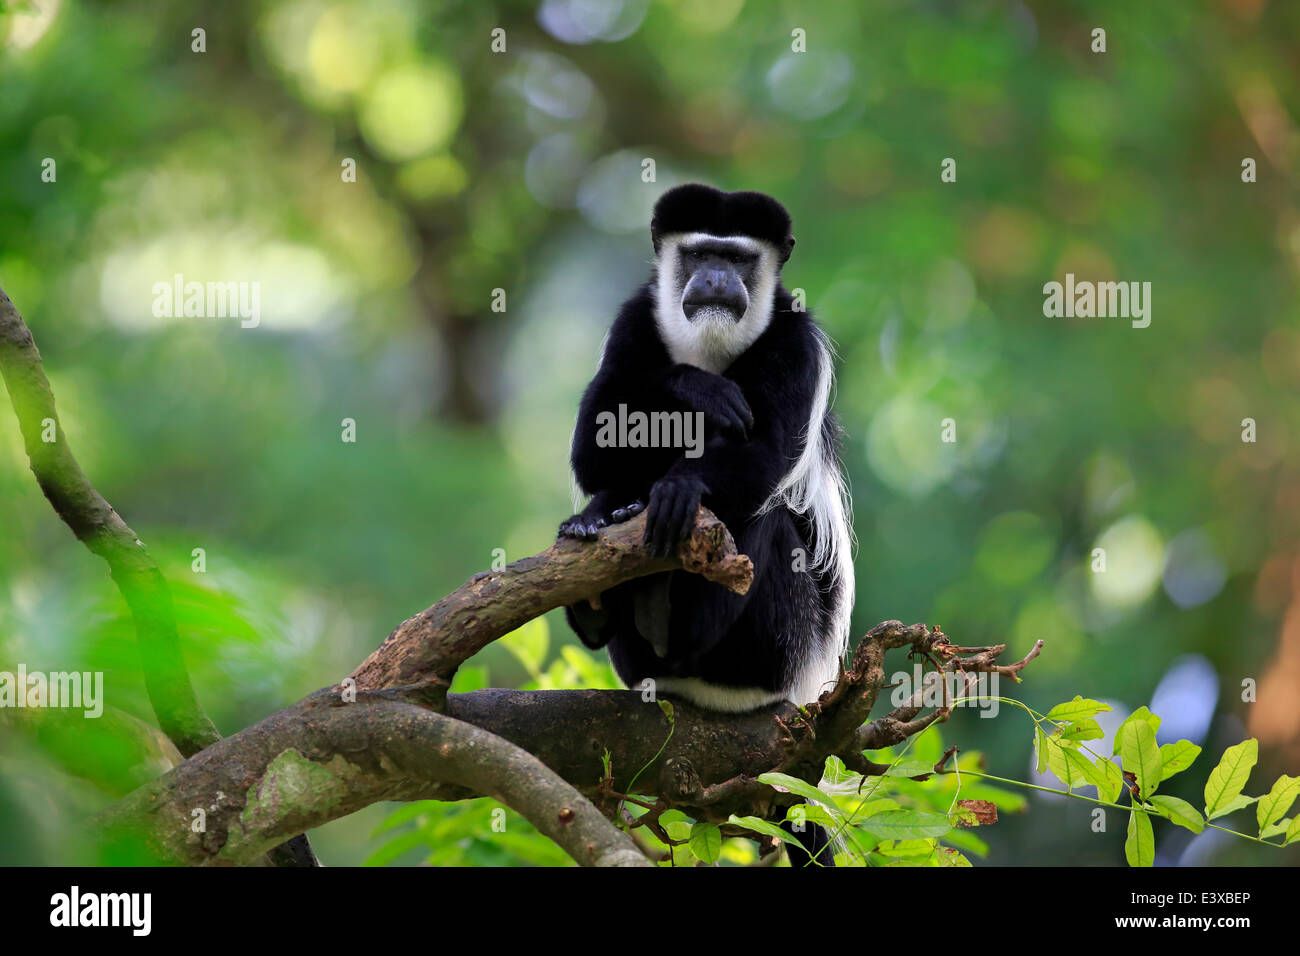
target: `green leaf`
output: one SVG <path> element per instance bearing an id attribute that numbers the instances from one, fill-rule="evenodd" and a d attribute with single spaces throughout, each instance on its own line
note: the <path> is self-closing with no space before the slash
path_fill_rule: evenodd
<path id="1" fill-rule="evenodd" d="M 1161 721 L 1160 717 L 1150 712 L 1147 707 L 1143 706 L 1134 711 L 1120 726 L 1116 733 L 1113 754 L 1120 754 L 1120 744 L 1125 728 L 1132 724 L 1139 723 L 1144 723 L 1149 726 L 1154 736 L 1158 731 Z M 1125 769 L 1135 772 L 1134 768 L 1125 766 Z"/>
<path id="2" fill-rule="evenodd" d="M 710 864 L 715 863 L 720 856 L 722 841 L 720 829 L 716 824 L 705 822 L 699 822 L 692 827 L 689 839 L 689 845 L 692 852 L 701 860 Z"/>
<path id="3" fill-rule="evenodd" d="M 800 841 L 782 829 L 777 825 L 755 816 L 739 816 L 732 814 L 728 819 L 728 823 L 778 839 L 780 842 L 806 849 Z"/>
<path id="4" fill-rule="evenodd" d="M 1074 722 L 1086 718 L 1091 718 L 1099 713 L 1112 711 L 1111 705 L 1094 700 L 1086 699 L 1076 695 L 1073 700 L 1056 705 L 1045 715 L 1047 719 L 1060 722 Z"/>
<path id="5" fill-rule="evenodd" d="M 834 817 L 821 805 L 802 802 L 787 808 L 786 822 L 815 824 L 833 829 L 842 825 L 842 817 Z"/>
<path id="6" fill-rule="evenodd" d="M 1098 757 L 1095 762 L 1098 782 L 1097 786 L 1099 799 L 1112 803 L 1117 802 L 1125 787 L 1122 771 L 1118 765 L 1111 759 L 1104 757 Z"/>
<path id="7" fill-rule="evenodd" d="M 953 829 L 947 814 L 903 809 L 880 812 L 862 821 L 858 826 L 881 839 L 900 840 L 909 840 L 943 836 Z"/>
<path id="8" fill-rule="evenodd" d="M 1176 797 L 1161 794 L 1150 798 L 1151 802 L 1172 822 L 1189 830 L 1194 833 L 1201 833 L 1205 826 L 1205 821 L 1200 812 L 1190 804 Z"/>
<path id="9" fill-rule="evenodd" d="M 365 859 L 362 866 L 384 866 L 418 847 L 425 845 L 424 837 L 419 831 L 399 835 L 376 850 Z"/>
<path id="10" fill-rule="evenodd" d="M 694 829 L 694 824 L 686 820 L 682 820 L 666 824 L 661 823 L 665 832 L 674 841 L 689 841 Z"/>
<path id="11" fill-rule="evenodd" d="M 823 807 L 834 820 L 837 826 L 846 827 L 850 824 L 845 820 L 843 811 L 833 796 L 798 778 L 778 772 L 768 772 L 758 775 L 759 782 L 784 789 L 797 794 L 814 804 Z"/>
<path id="12" fill-rule="evenodd" d="M 1149 799 L 1159 785 L 1162 771 L 1162 760 L 1154 731 L 1149 722 L 1133 721 L 1121 726 L 1117 740 L 1124 769 L 1136 775 L 1142 799 Z"/>
<path id="13" fill-rule="evenodd" d="M 1146 812 L 1140 809 L 1135 809 L 1131 812 L 1125 846 L 1126 860 L 1131 867 L 1150 867 L 1154 865 L 1154 838 L 1151 822 Z"/>
<path id="14" fill-rule="evenodd" d="M 584 649 L 573 645 L 564 645 L 559 649 L 563 659 L 577 674 L 581 688 L 612 689 L 620 686 L 612 675 L 608 663 L 599 659 Z"/>
<path id="15" fill-rule="evenodd" d="M 1268 794 L 1260 798 L 1256 811 L 1261 834 L 1265 828 L 1285 816 L 1300 793 L 1300 777 L 1292 777 L 1284 774 L 1277 779 Z"/>
<path id="16" fill-rule="evenodd" d="M 897 764 L 892 764 L 883 776 L 909 778 L 926 774 L 933 774 L 934 768 L 932 764 L 928 764 L 915 760 L 900 760 Z"/>
<path id="17" fill-rule="evenodd" d="M 1091 718 L 1082 718 L 1067 724 L 1055 732 L 1054 736 L 1058 735 L 1063 741 L 1079 742 L 1104 738 L 1105 734 L 1098 722 Z"/>
<path id="18" fill-rule="evenodd" d="M 857 809 L 856 814 L 859 819 L 869 817 L 884 811 L 900 809 L 901 805 L 898 801 L 891 798 L 879 798 L 865 802 Z"/>
<path id="19" fill-rule="evenodd" d="M 1207 819 L 1211 820 L 1227 815 L 1251 805 L 1260 799 L 1259 797 L 1252 797 L 1239 794 L 1225 805 L 1211 813 L 1207 813 Z"/>
<path id="20" fill-rule="evenodd" d="M 1236 801 L 1258 759 L 1258 743 L 1256 739 L 1251 738 L 1226 749 L 1219 763 L 1211 773 L 1204 790 L 1206 815 L 1210 820 L 1231 811 L 1228 807 Z M 1238 804 L 1231 809 L 1238 809 L 1245 804 Z"/>
<path id="21" fill-rule="evenodd" d="M 457 671 L 448 690 L 453 693 L 464 693 L 483 689 L 489 686 L 488 669 L 484 666 L 470 666 L 462 665 Z"/>
<path id="22" fill-rule="evenodd" d="M 1201 747 L 1187 740 L 1180 740 L 1174 743 L 1162 745 L 1160 749 L 1162 761 L 1162 780 L 1167 779 L 1189 767 L 1201 752 Z"/>
<path id="23" fill-rule="evenodd" d="M 518 660 L 533 679 L 541 679 L 542 669 L 549 647 L 549 627 L 545 618 L 540 617 L 533 619 L 501 638 L 498 643 L 503 644 Z"/>
<path id="24" fill-rule="evenodd" d="M 1292 818 L 1285 817 L 1280 820 L 1266 827 L 1260 834 L 1261 839 L 1269 839 L 1275 836 L 1285 834 L 1293 822 Z"/>
<path id="25" fill-rule="evenodd" d="M 436 814 L 445 810 L 446 805 L 439 801 L 426 800 L 412 802 L 401 806 L 386 817 L 372 832 L 372 837 L 392 830 L 425 814 L 432 813 Z"/>
<path id="26" fill-rule="evenodd" d="M 933 855 L 937 845 L 935 839 L 916 839 L 910 840 L 897 841 L 887 852 L 889 856 L 902 859 L 923 860 Z"/>
<path id="27" fill-rule="evenodd" d="M 779 772 L 765 772 L 756 778 L 759 782 L 783 789 L 833 809 L 836 805 L 833 797 L 801 779 Z"/>
<path id="28" fill-rule="evenodd" d="M 1067 748 L 1062 747 L 1058 740 L 1053 737 L 1043 736 L 1040 746 L 1040 762 L 1045 758 L 1047 768 L 1064 784 L 1067 789 L 1072 789 L 1076 785 L 1082 785 L 1086 778 L 1076 776 L 1066 758 Z"/>
<path id="29" fill-rule="evenodd" d="M 1054 738 L 1048 738 L 1048 760 L 1051 771 L 1070 790 L 1089 785 L 1096 786 L 1100 790 L 1106 781 L 1096 766 L 1076 749 L 1060 745 Z"/>

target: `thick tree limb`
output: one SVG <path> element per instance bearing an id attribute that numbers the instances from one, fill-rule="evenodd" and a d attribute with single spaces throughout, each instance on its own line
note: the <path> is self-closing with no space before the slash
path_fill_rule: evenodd
<path id="1" fill-rule="evenodd" d="M 710 513 L 701 509 L 690 539 L 669 559 L 653 559 L 641 548 L 644 516 L 607 531 L 598 543 L 563 542 L 495 573 L 476 575 L 461 589 L 397 629 L 357 672 L 362 689 L 353 702 L 343 686 L 323 691 L 214 746 L 154 783 L 138 790 L 104 818 L 114 831 L 131 819 L 140 822 L 156 852 L 177 863 L 246 862 L 306 816 L 315 826 L 378 800 L 491 795 L 517 809 L 581 862 L 624 865 L 633 862 L 625 853 L 636 844 L 599 814 L 565 778 L 595 795 L 602 775 L 602 756 L 606 743 L 617 761 L 619 783 L 627 783 L 635 769 L 650 762 L 670 728 L 660 707 L 628 692 L 560 692 L 574 708 L 547 719 L 532 705 L 546 698 L 513 697 L 503 736 L 480 729 L 452 732 L 446 727 L 473 728 L 454 717 L 482 714 L 460 694 L 445 702 L 445 686 L 463 657 L 551 607 L 596 595 L 634 576 L 685 566 L 743 593 L 753 576 L 750 561 L 737 553 L 728 530 Z M 739 726 L 727 715 L 707 715 L 679 738 L 692 744 L 686 757 L 702 760 L 721 739 L 752 750 L 772 731 L 766 718 Z M 595 707 L 608 722 L 590 748 L 574 750 L 566 764 L 562 749 L 545 748 L 559 771 L 523 773 L 521 759 L 547 765 L 509 741 L 527 726 L 529 744 L 572 744 L 582 736 L 582 707 Z M 282 762 L 328 791 L 329 799 L 315 800 L 304 783 L 283 804 L 297 809 L 283 819 L 257 811 Z M 416 760 L 397 736 L 438 743 L 437 759 Z M 211 824 L 201 839 L 180 824 L 198 807 L 204 807 Z M 406 687 L 367 692 L 366 684 L 397 676 L 413 682 Z M 583 824 L 552 833 L 546 824 L 560 813 Z M 511 769 L 512 781 L 487 776 L 499 764 Z M 449 715 L 430 729 L 431 708 L 447 709 Z M 203 803 L 202 794 L 222 793 L 221 801 Z M 522 780 L 547 781 L 521 789 Z M 490 716 L 502 716 L 502 707 L 491 707 Z"/>
<path id="2" fill-rule="evenodd" d="M 486 795 L 516 809 L 580 863 L 587 865 L 649 865 L 630 838 L 602 816 L 595 806 L 535 757 L 494 734 L 408 701 L 402 694 L 389 691 L 363 695 L 354 703 L 345 703 L 332 691 L 319 691 L 298 704 L 212 746 L 164 776 L 134 792 L 98 820 L 111 837 L 140 828 L 154 852 L 164 861 L 188 864 L 236 864 L 252 862 L 276 844 L 297 833 L 348 814 L 377 801 Z M 204 832 L 194 833 L 195 810 L 202 810 Z"/>
<path id="3" fill-rule="evenodd" d="M 587 809 L 584 793 L 608 816 L 617 809 L 610 791 L 622 792 L 638 772 L 635 788 L 698 819 L 725 822 L 731 814 L 776 817 L 797 798 L 756 781 L 758 774 L 775 769 L 816 783 L 828 755 L 836 754 L 861 773 L 883 772 L 861 752 L 883 746 L 915 716 L 910 705 L 864 727 L 856 714 L 869 712 L 883 684 L 883 654 L 891 646 L 944 656 L 951 646 L 939 630 L 892 621 L 877 626 L 863 639 L 839 684 L 804 712 L 788 704 L 743 715 L 712 713 L 675 701 L 671 720 L 657 704 L 631 691 L 487 691 L 447 695 L 430 692 L 431 683 L 359 693 L 350 705 L 338 688 L 326 689 L 211 748 L 109 811 L 115 825 L 142 820 L 156 849 L 184 862 L 244 862 L 284 832 L 318 825 L 381 799 L 460 799 L 487 794 L 511 805 L 543 829 L 564 808 Z M 491 771 L 503 752 L 526 755 L 555 776 L 547 785 L 510 791 Z M 574 846 L 556 838 L 579 862 L 622 863 L 625 846 L 608 833 Z M 186 833 L 187 812 L 215 792 L 224 796 L 202 840 Z M 445 722 L 482 731 L 482 745 L 451 730 Z M 278 783 L 287 765 L 302 783 L 289 788 Z M 609 753 L 612 779 L 602 781 L 604 754 Z M 942 707 L 923 718 L 925 724 L 947 716 Z M 275 814 L 260 809 L 275 797 Z M 441 719 L 429 709 L 429 705 L 443 708 Z M 542 773 L 526 761 L 527 773 Z"/>
<path id="4" fill-rule="evenodd" d="M 603 591 L 632 578 L 675 568 L 685 568 L 743 595 L 754 577 L 750 559 L 737 553 L 730 531 L 710 512 L 701 508 L 690 538 L 681 546 L 678 558 L 655 559 L 640 544 L 646 521 L 644 513 L 627 522 L 604 529 L 596 543 L 562 539 L 542 553 L 514 562 L 502 570 L 477 574 L 460 589 L 399 626 L 351 675 L 360 689 L 412 684 L 428 680 L 448 682 L 461 663 L 496 639 L 549 610 L 599 596 Z"/>

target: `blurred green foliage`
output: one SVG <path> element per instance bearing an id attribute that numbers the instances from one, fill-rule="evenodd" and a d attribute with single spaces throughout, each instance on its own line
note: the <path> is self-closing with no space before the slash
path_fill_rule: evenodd
<path id="1" fill-rule="evenodd" d="M 1215 712 L 1204 742 L 1216 753 L 1252 730 L 1277 768 L 1297 761 L 1296 640 L 1278 645 L 1297 537 L 1300 342 L 1294 293 L 1299 254 L 1295 53 L 1300 7 L 1277 0 L 796 4 L 774 0 L 485 2 L 418 0 L 252 0 L 190 5 L 29 0 L 0 14 L 0 280 L 36 334 L 72 446 L 93 482 L 143 537 L 169 576 L 200 701 L 227 734 L 344 675 L 397 623 L 492 563 L 541 550 L 571 509 L 566 457 L 573 413 L 615 307 L 647 273 L 649 208 L 663 188 L 690 179 L 771 192 L 791 209 L 799 244 L 786 272 L 839 345 L 839 410 L 856 504 L 859 631 L 884 618 L 938 622 L 962 644 L 1048 642 L 1017 696 L 1044 706 L 1079 692 L 1134 710 L 1183 654 L 1206 660 L 1223 688 L 1182 704 Z M 103 670 L 114 719 L 147 737 L 151 717 L 124 608 L 104 570 L 57 521 L 28 473 L 14 421 L 0 422 L 0 668 Z M 106 741 L 77 749 L 0 714 L 0 862 L 67 861 L 72 822 L 154 771 L 162 757 Z M 551 863 L 542 840 L 483 840 L 490 806 L 404 808 L 406 851 L 393 855 L 380 806 L 314 833 L 321 856 L 334 864 L 407 860 Z M 987 830 L 990 862 L 1115 864 L 1123 834 L 1095 835 L 1075 801 L 1035 800 L 1029 812 Z M 540 686 L 613 686 L 607 668 L 577 649 L 557 616 L 542 653 L 524 636 L 485 651 L 461 681 Z M 1042 285 L 1065 275 L 1153 283 L 1153 323 L 1043 317 Z M 259 281 L 263 322 L 154 317 L 152 285 L 180 273 L 189 281 Z M 958 711 L 945 736 L 985 752 L 996 773 L 1023 779 L 1033 762 L 1021 729 Z M 1275 862 L 1255 849 L 1207 845 L 1226 862 Z M 1275 688 L 1256 705 L 1238 702 L 1243 678 Z M 1258 183 L 1241 182 L 1242 158 L 1258 161 Z M 357 443 L 340 442 L 342 419 L 357 421 Z M 1107 52 L 1090 52 L 1096 26 L 1107 29 Z M 1241 442 L 1242 419 L 1256 420 L 1258 441 Z M 956 159 L 957 182 L 939 181 L 946 157 Z M 1095 547 L 1107 549 L 1107 572 L 1092 570 Z M 804 30 L 808 52 L 792 52 L 792 30 Z M 949 417 L 958 441 L 938 441 Z"/>

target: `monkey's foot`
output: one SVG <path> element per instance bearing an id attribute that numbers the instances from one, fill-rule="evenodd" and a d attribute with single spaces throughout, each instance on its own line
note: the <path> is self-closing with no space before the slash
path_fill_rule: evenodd
<path id="1" fill-rule="evenodd" d="M 624 507 L 616 508 L 609 512 L 585 510 L 561 523 L 559 527 L 559 536 L 585 540 L 595 540 L 600 530 L 608 525 L 626 522 L 646 508 L 644 501 L 638 500 Z"/>

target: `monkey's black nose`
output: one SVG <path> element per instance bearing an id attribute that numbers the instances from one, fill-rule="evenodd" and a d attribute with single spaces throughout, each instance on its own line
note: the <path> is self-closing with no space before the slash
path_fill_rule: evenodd
<path id="1" fill-rule="evenodd" d="M 739 322 L 748 307 L 748 296 L 744 284 L 732 267 L 723 268 L 711 267 L 707 264 L 695 270 L 682 292 L 682 309 L 688 320 L 693 320 L 702 310 L 726 310 L 734 321 Z"/>

